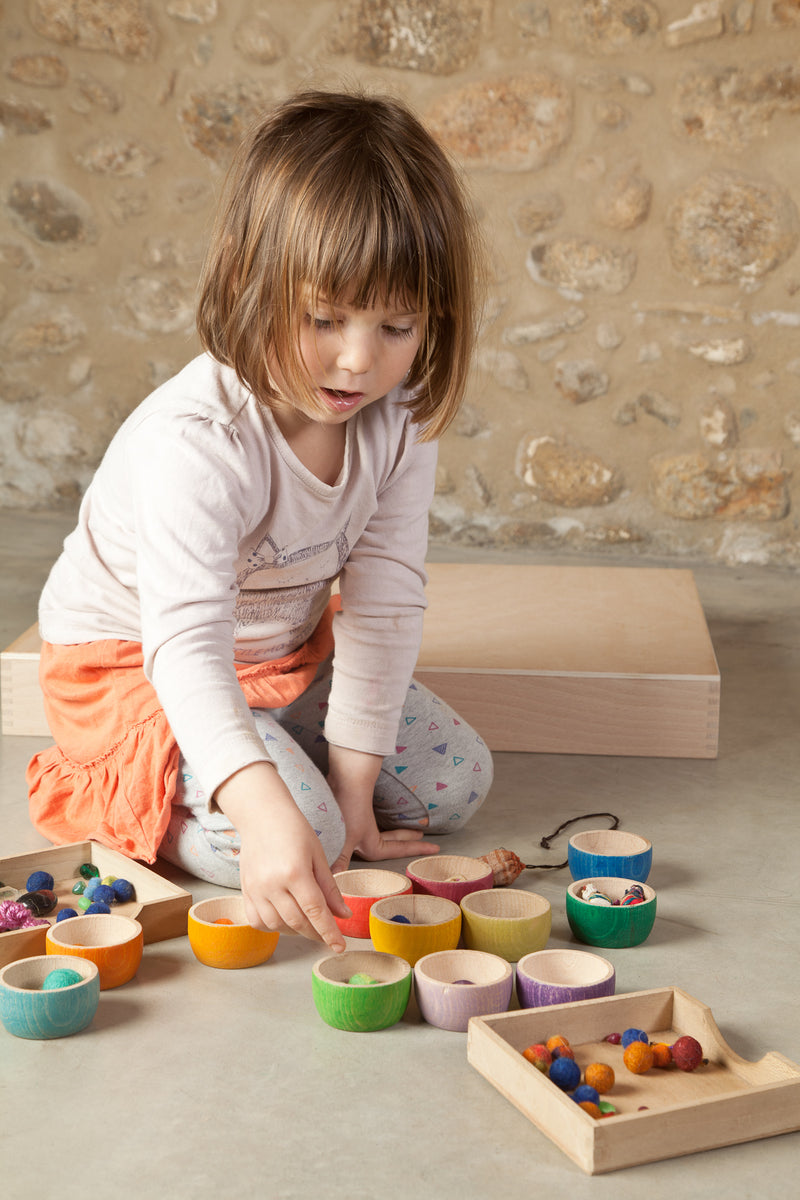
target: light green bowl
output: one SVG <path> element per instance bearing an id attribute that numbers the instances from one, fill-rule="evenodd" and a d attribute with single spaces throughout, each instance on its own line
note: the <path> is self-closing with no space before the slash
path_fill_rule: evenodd
<path id="1" fill-rule="evenodd" d="M 312 994 L 319 1016 L 331 1027 L 352 1032 L 369 1032 L 386 1028 L 398 1022 L 404 1014 L 409 1000 L 412 978 L 411 966 L 404 959 L 375 951 L 356 950 L 321 959 L 312 967 Z M 349 983 L 357 975 L 370 976 L 376 983 Z"/>

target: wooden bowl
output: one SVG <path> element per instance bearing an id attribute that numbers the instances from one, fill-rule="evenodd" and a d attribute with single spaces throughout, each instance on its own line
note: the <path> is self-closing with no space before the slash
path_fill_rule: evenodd
<path id="1" fill-rule="evenodd" d="M 356 950 L 321 959 L 312 967 L 312 995 L 319 1015 L 329 1026 L 352 1032 L 369 1032 L 387 1028 L 401 1019 L 407 1007 L 411 988 L 411 967 L 404 959 L 370 950 Z M 348 982 L 352 977 L 359 974 L 369 976 L 377 982 L 368 984 Z"/>
<path id="2" fill-rule="evenodd" d="M 100 978 L 97 966 L 86 958 L 48 954 L 13 961 L 0 970 L 0 1021 L 8 1032 L 17 1037 L 34 1040 L 45 1040 L 69 1036 L 82 1030 L 90 1024 L 98 1007 L 100 988 Z M 62 988 L 42 991 L 42 985 L 49 974 L 58 969 L 69 969 L 81 975 L 81 981 Z"/>
<path id="3" fill-rule="evenodd" d="M 414 967 L 415 992 L 420 1012 L 426 1022 L 442 1029 L 460 1032 L 466 1031 L 471 1017 L 504 1012 L 508 1009 L 512 993 L 513 977 L 512 968 L 506 960 L 494 955 L 472 950 L 457 949 L 430 954 L 419 959 Z"/>
<path id="4" fill-rule="evenodd" d="M 143 946 L 143 930 L 139 922 L 133 918 L 112 914 L 89 914 L 71 918 L 51 925 L 46 935 L 46 950 L 48 954 L 66 954 L 87 959 L 95 963 L 99 971 L 101 990 L 111 989 L 126 983 L 135 975 L 141 961 Z"/>
<path id="5" fill-rule="evenodd" d="M 620 830 L 601 829 L 579 832 L 569 839 L 567 851 L 569 868 L 573 880 L 589 879 L 595 877 L 608 877 L 623 878 L 642 883 L 648 878 L 652 863 L 652 844 L 647 839 L 636 834 Z"/>
<path id="6" fill-rule="evenodd" d="M 214 897 L 199 901 L 190 908 L 188 916 L 188 933 L 190 945 L 196 958 L 205 965 L 220 969 L 244 969 L 261 964 L 271 957 L 279 941 L 279 932 L 258 930 L 250 926 L 246 918 L 244 899 L 239 893 L 229 895 Z"/>
<path id="7" fill-rule="evenodd" d="M 552 919 L 551 905 L 544 897 L 527 891 L 494 889 L 468 895 L 460 902 L 463 918 L 463 940 L 467 948 L 499 955 L 510 962 L 516 962 L 525 955 L 544 948 L 550 935 Z"/>
<path id="8" fill-rule="evenodd" d="M 566 896 L 566 915 L 574 936 L 583 943 L 606 948 L 623 948 L 635 946 L 645 941 L 652 930 L 656 914 L 656 892 L 646 884 L 641 885 L 645 894 L 645 903 L 631 906 L 603 906 L 589 903 L 579 897 L 580 890 L 589 883 L 612 900 L 621 898 L 634 881 L 626 878 L 596 877 L 575 881 L 568 886 Z"/>
<path id="9" fill-rule="evenodd" d="M 461 911 L 454 902 L 438 896 L 407 894 L 377 901 L 372 907 L 369 917 L 370 936 L 376 950 L 401 957 L 412 967 L 423 956 L 438 951 L 453 949 L 458 945 L 462 921 Z M 392 920 L 397 915 L 407 918 L 407 923 Z"/>
<path id="10" fill-rule="evenodd" d="M 412 881 L 399 873 L 378 869 L 356 869 L 337 873 L 334 877 L 344 900 L 352 912 L 352 918 L 335 918 L 340 929 L 346 936 L 363 939 L 369 939 L 369 913 L 374 901 L 385 897 L 410 893 L 412 889 Z"/>
<path id="11" fill-rule="evenodd" d="M 416 859 L 408 864 L 406 872 L 413 885 L 414 892 L 418 894 L 428 894 L 442 896 L 458 904 L 464 896 L 472 892 L 493 888 L 493 873 L 487 863 L 477 858 L 455 855 L 438 855 Z"/>
<path id="12" fill-rule="evenodd" d="M 520 1008 L 534 1008 L 613 995 L 615 991 L 615 968 L 608 960 L 592 953 L 568 949 L 547 949 L 527 955 L 517 963 L 516 990 Z"/>

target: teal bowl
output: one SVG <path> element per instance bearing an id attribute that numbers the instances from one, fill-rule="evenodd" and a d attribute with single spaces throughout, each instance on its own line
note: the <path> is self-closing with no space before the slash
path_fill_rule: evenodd
<path id="1" fill-rule="evenodd" d="M 14 961 L 0 970 L 0 1021 L 6 1030 L 16 1037 L 33 1040 L 46 1040 L 68 1036 L 81 1031 L 91 1023 L 97 1009 L 100 995 L 100 978 L 97 966 L 89 960 L 73 956 L 48 954 Z M 71 970 L 81 975 L 81 980 L 66 987 L 42 991 L 42 985 L 49 973 L 62 968 Z"/>
<path id="2" fill-rule="evenodd" d="M 569 839 L 567 850 L 567 862 L 573 880 L 589 879 L 602 876 L 620 878 L 642 883 L 647 880 L 652 864 L 652 843 L 642 836 L 621 830 L 600 829 L 579 832 Z"/>
<path id="3" fill-rule="evenodd" d="M 411 992 L 412 974 L 411 965 L 404 959 L 377 951 L 355 950 L 321 959 L 312 967 L 312 995 L 318 1014 L 329 1026 L 351 1032 L 370 1032 L 384 1029 L 398 1022 L 405 1013 Z M 357 975 L 367 976 L 375 982 L 369 983 L 350 982 Z"/>
<path id="4" fill-rule="evenodd" d="M 580 898 L 580 892 L 588 883 L 612 900 L 621 900 L 625 892 L 636 880 L 608 877 L 595 877 L 576 881 L 569 885 L 566 894 L 566 914 L 571 930 L 578 941 L 590 945 L 607 948 L 627 948 L 641 944 L 650 936 L 656 917 L 656 892 L 646 884 L 641 885 L 645 895 L 645 902 L 630 906 L 604 906 L 590 903 Z"/>

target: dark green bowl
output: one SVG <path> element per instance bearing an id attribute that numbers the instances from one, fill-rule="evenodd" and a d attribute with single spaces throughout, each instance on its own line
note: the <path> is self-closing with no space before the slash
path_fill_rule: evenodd
<path id="1" fill-rule="evenodd" d="M 656 892 L 646 884 L 641 884 L 645 894 L 645 902 L 630 906 L 603 906 L 591 904 L 579 898 L 580 891 L 588 884 L 592 884 L 600 892 L 612 899 L 621 899 L 627 888 L 638 881 L 613 877 L 597 877 L 575 881 L 569 886 L 566 895 L 566 915 L 574 936 L 582 943 L 605 948 L 624 948 L 636 946 L 644 942 L 652 930 L 656 915 Z"/>

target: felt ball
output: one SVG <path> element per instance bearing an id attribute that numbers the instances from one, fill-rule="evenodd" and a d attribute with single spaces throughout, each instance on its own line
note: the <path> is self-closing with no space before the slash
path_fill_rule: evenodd
<path id="1" fill-rule="evenodd" d="M 594 1088 L 585 1083 L 578 1086 L 575 1090 L 572 1097 L 577 1103 L 588 1101 L 595 1105 L 599 1105 L 599 1092 Z"/>
<path id="2" fill-rule="evenodd" d="M 94 890 L 91 897 L 92 901 L 96 903 L 101 903 L 105 905 L 110 905 L 115 902 L 115 895 L 112 887 L 101 883 Z"/>
<path id="3" fill-rule="evenodd" d="M 645 1031 L 632 1027 L 625 1030 L 621 1036 L 621 1043 L 623 1047 L 626 1047 L 635 1041 L 639 1041 L 649 1045 L 649 1038 Z"/>
<path id="4" fill-rule="evenodd" d="M 633 1041 L 624 1049 L 623 1060 L 628 1070 L 637 1075 L 646 1073 L 654 1064 L 654 1053 L 649 1044 L 639 1041 Z"/>
<path id="5" fill-rule="evenodd" d="M 579 1085 L 581 1076 L 580 1067 L 571 1058 L 561 1057 L 553 1062 L 549 1071 L 549 1078 L 560 1088 L 565 1091 L 571 1091 Z"/>
<path id="6" fill-rule="evenodd" d="M 88 862 L 83 864 L 79 867 L 79 873 L 84 879 L 88 880 L 94 877 L 99 877 L 100 875 L 99 869 L 93 864 Z"/>
<path id="7" fill-rule="evenodd" d="M 565 1046 L 557 1046 L 553 1048 L 552 1053 L 553 1060 L 560 1058 L 574 1059 L 575 1057 L 573 1049 L 567 1045 Z"/>
<path id="8" fill-rule="evenodd" d="M 584 1071 L 584 1080 L 586 1084 L 594 1088 L 598 1093 L 603 1094 L 611 1090 L 615 1082 L 615 1074 L 613 1068 L 607 1064 L 598 1062 L 589 1064 Z"/>
<path id="9" fill-rule="evenodd" d="M 64 988 L 82 982 L 83 977 L 77 971 L 67 968 L 58 968 L 50 972 L 45 978 L 41 986 L 41 990 L 46 991 Z"/>
<path id="10" fill-rule="evenodd" d="M 594 1119 L 599 1119 L 602 1115 L 598 1105 L 596 1103 L 589 1100 L 583 1100 L 579 1102 L 579 1107 Z"/>
<path id="11" fill-rule="evenodd" d="M 135 898 L 135 890 L 131 882 L 123 878 L 118 878 L 111 884 L 117 903 L 127 903 Z"/>
<path id="12" fill-rule="evenodd" d="M 348 979 L 348 984 L 358 986 L 374 985 L 378 983 L 378 980 L 363 972 L 357 972 Z"/>
<path id="13" fill-rule="evenodd" d="M 653 1043 L 652 1047 L 654 1055 L 654 1065 L 655 1067 L 664 1069 L 672 1065 L 673 1059 L 671 1048 L 666 1043 Z"/>
<path id="14" fill-rule="evenodd" d="M 215 919 L 213 923 L 219 925 L 231 926 L 235 923 L 229 918 L 221 917 Z"/>
<path id="15" fill-rule="evenodd" d="M 465 985 L 474 986 L 474 981 L 466 979 L 460 979 L 453 981 L 453 985 Z"/>
<path id="16" fill-rule="evenodd" d="M 671 1048 L 672 1058 L 675 1064 L 680 1070 L 688 1072 L 692 1071 L 703 1061 L 703 1052 L 700 1043 L 688 1034 L 678 1038 Z"/>
<path id="17" fill-rule="evenodd" d="M 74 908 L 66 907 L 58 912 L 56 916 L 56 922 L 58 922 L 78 916 L 79 914 Z"/>
<path id="18" fill-rule="evenodd" d="M 111 910 L 108 904 L 101 902 L 91 902 L 86 910 L 86 915 L 95 914 L 109 914 Z"/>
<path id="19" fill-rule="evenodd" d="M 83 894 L 91 899 L 92 899 L 96 890 L 101 885 L 99 876 L 93 876 L 88 879 Z"/>
<path id="20" fill-rule="evenodd" d="M 396 914 L 389 919 L 396 923 L 409 924 L 411 923 L 409 918 L 402 914 Z"/>
<path id="21" fill-rule="evenodd" d="M 557 1048 L 564 1047 L 569 1048 L 570 1044 L 567 1038 L 562 1035 L 553 1035 L 545 1043 L 548 1050 L 552 1053 Z"/>
<path id="22" fill-rule="evenodd" d="M 523 1052 L 523 1057 L 539 1070 L 546 1074 L 552 1061 L 552 1057 L 550 1052 L 545 1045 L 539 1043 L 528 1046 Z"/>
<path id="23" fill-rule="evenodd" d="M 53 890 L 54 884 L 54 877 L 49 873 L 42 870 L 37 870 L 30 875 L 26 882 L 26 891 L 33 892 L 43 889 Z"/>

